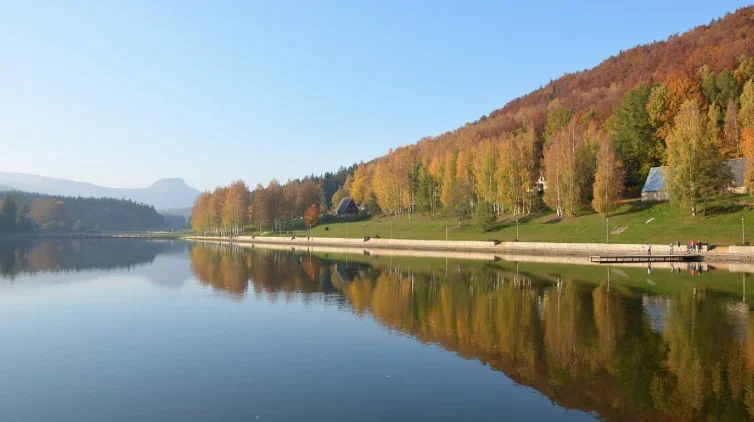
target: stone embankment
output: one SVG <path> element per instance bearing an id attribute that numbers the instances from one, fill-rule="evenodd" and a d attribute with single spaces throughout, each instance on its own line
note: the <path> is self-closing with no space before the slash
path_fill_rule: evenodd
<path id="1" fill-rule="evenodd" d="M 351 248 L 374 249 L 473 252 L 502 255 L 567 256 L 583 257 L 601 255 L 647 254 L 648 245 L 644 244 L 559 243 L 535 242 L 462 241 L 421 240 L 401 239 L 361 238 L 282 237 L 240 236 L 233 239 L 203 236 L 189 237 L 193 240 L 228 241 L 247 243 L 279 245 L 296 247 L 317 246 L 347 247 Z M 754 247 L 741 246 L 720 247 L 709 251 L 706 244 L 701 251 L 706 261 L 754 261 Z M 670 245 L 651 245 L 653 254 L 670 254 Z M 674 254 L 685 253 L 686 246 L 681 244 L 681 251 L 676 247 L 672 248 Z"/>

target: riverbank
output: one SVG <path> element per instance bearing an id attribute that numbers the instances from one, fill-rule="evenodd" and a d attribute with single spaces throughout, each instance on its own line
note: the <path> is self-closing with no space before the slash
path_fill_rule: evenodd
<path id="1" fill-rule="evenodd" d="M 648 245 L 634 244 L 563 243 L 529 242 L 463 241 L 420 240 L 408 239 L 338 238 L 328 237 L 301 237 L 297 236 L 281 237 L 240 236 L 231 239 L 227 238 L 206 236 L 189 236 L 187 240 L 200 240 L 258 244 L 265 245 L 278 245 L 290 247 L 329 247 L 352 248 L 367 250 L 375 249 L 410 250 L 415 251 L 481 253 L 495 256 L 516 255 L 524 255 L 554 257 L 586 257 L 598 255 L 611 255 L 646 254 Z M 729 246 L 710 250 L 704 249 L 701 254 L 705 262 L 754 262 L 754 247 Z M 670 252 L 669 245 L 651 245 L 654 254 L 666 254 Z"/>

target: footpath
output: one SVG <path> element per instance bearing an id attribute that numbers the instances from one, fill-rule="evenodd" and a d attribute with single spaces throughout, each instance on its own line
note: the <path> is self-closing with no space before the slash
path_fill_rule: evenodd
<path id="1" fill-rule="evenodd" d="M 193 240 L 216 241 L 289 246 L 293 247 L 324 246 L 352 248 L 431 251 L 473 252 L 500 255 L 525 255 L 585 257 L 599 255 L 634 255 L 647 254 L 650 245 L 654 254 L 670 254 L 670 245 L 575 243 L 522 242 L 476 241 L 455 241 L 367 238 L 334 238 L 293 236 L 285 237 L 239 236 L 233 238 L 208 236 L 193 236 L 186 239 Z M 754 261 L 754 247 L 742 246 L 709 247 L 705 245 L 700 252 L 704 261 L 715 262 L 723 262 Z M 685 254 L 686 246 L 681 244 L 681 251 L 673 247 L 673 254 Z"/>

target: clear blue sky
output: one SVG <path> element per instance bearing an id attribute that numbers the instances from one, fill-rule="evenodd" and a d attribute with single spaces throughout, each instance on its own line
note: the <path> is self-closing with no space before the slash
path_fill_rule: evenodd
<path id="1" fill-rule="evenodd" d="M 552 2 L 534 1 L 514 2 L 342 1 L 196 2 L 180 1 L 60 1 L 38 2 L 30 0 L 0 3 L 0 170 L 31 173 L 121 187 L 140 187 L 164 177 L 180 177 L 201 190 L 242 178 L 251 186 L 275 178 L 282 180 L 323 172 L 386 153 L 389 148 L 413 143 L 422 137 L 454 129 L 565 73 L 589 68 L 618 51 L 684 31 L 745 5 L 745 1 L 711 1 Z"/>

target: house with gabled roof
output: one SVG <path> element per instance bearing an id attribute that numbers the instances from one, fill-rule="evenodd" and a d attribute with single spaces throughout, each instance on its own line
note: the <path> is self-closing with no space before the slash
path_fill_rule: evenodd
<path id="1" fill-rule="evenodd" d="M 339 217 L 344 217 L 358 214 L 360 210 L 359 209 L 354 200 L 350 197 L 344 197 L 340 202 L 336 210 L 336 215 Z"/>
<path id="2" fill-rule="evenodd" d="M 652 167 L 650 170 L 641 192 L 641 201 L 667 201 L 669 198 L 666 188 L 665 179 L 665 173 L 668 167 L 665 166 L 661 167 Z M 742 194 L 748 192 L 745 183 L 745 177 L 747 162 L 746 158 L 724 160 L 724 162 L 730 169 L 732 177 L 731 183 L 728 189 L 729 192 Z"/>

